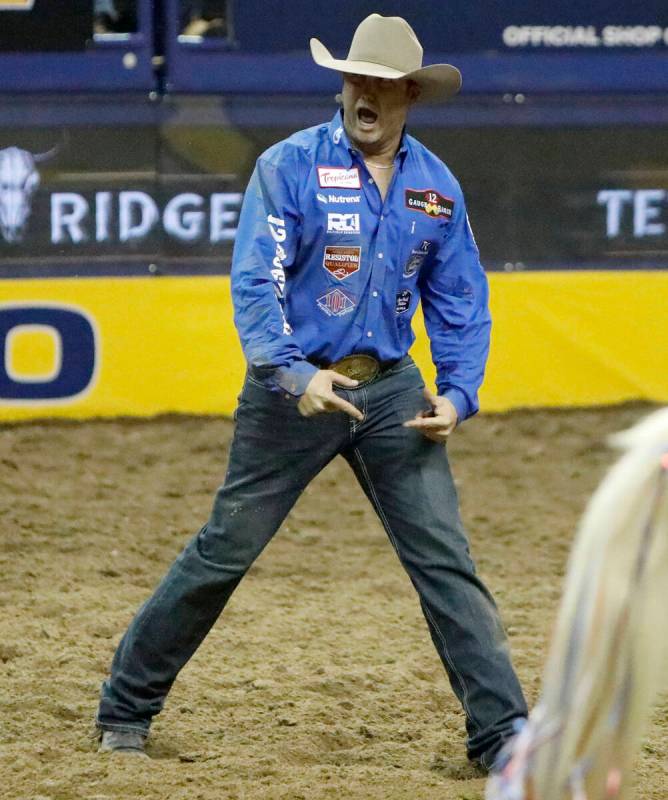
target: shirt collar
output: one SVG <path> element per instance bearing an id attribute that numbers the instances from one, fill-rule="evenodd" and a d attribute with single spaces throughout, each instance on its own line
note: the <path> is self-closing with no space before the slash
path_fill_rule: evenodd
<path id="1" fill-rule="evenodd" d="M 347 167 L 352 167 L 356 156 L 361 157 L 359 153 L 352 145 L 343 124 L 343 112 L 340 108 L 335 114 L 329 125 L 329 136 L 331 141 L 335 148 L 339 149 L 342 158 Z M 397 155 L 399 160 L 400 168 L 404 168 L 403 167 L 409 148 L 408 138 L 404 126 Z"/>

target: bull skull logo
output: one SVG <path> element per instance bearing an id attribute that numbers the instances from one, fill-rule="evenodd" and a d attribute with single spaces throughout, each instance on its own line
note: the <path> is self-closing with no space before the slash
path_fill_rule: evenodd
<path id="1" fill-rule="evenodd" d="M 0 232 L 7 243 L 12 244 L 22 242 L 30 213 L 32 197 L 40 183 L 40 179 L 37 164 L 48 161 L 56 155 L 58 146 L 44 153 L 37 154 L 15 147 L 0 150 Z"/>

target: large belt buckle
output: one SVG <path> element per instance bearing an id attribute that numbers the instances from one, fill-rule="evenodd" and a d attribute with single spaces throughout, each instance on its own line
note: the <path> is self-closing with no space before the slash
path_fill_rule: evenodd
<path id="1" fill-rule="evenodd" d="M 346 376 L 357 381 L 361 384 L 368 383 L 377 377 L 380 372 L 380 363 L 374 358 L 368 355 L 362 354 L 356 354 L 347 356 L 330 365 L 329 369 Z"/>

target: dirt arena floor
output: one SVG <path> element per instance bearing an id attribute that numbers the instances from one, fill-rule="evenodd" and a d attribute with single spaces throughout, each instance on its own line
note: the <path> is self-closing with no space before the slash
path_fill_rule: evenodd
<path id="1" fill-rule="evenodd" d="M 147 421 L 28 424 L 0 427 L 0 798 L 35 800 L 109 800 L 119 798 L 230 800 L 316 800 L 323 797 L 369 800 L 481 800 L 485 781 L 470 770 L 464 755 L 463 720 L 433 648 L 412 589 L 383 532 L 343 462 L 336 461 L 314 482 L 232 599 L 220 622 L 179 678 L 149 740 L 150 760 L 96 754 L 91 724 L 99 688 L 116 645 L 132 615 L 192 533 L 206 519 L 213 494 L 223 475 L 233 423 L 223 419 L 170 417 Z M 560 595 L 565 562 L 577 520 L 592 489 L 615 456 L 603 445 L 606 434 L 627 426 L 649 409 L 643 405 L 581 411 L 534 411 L 478 417 L 456 433 L 449 448 L 478 567 L 499 602 L 511 639 L 516 665 L 531 703 L 536 699 L 549 634 Z M 638 767 L 639 799 L 668 798 L 668 703 L 664 701 L 655 712 Z"/>

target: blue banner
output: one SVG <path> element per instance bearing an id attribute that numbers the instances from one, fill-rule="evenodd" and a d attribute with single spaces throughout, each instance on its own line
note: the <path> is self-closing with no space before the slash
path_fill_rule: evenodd
<path id="1" fill-rule="evenodd" d="M 663 0 L 642 0 L 636 3 L 613 3 L 608 0 L 517 0 L 501 3 L 484 0 L 450 0 L 446 3 L 436 3 L 431 0 L 385 0 L 381 5 L 375 0 L 358 0 L 346 4 L 346 14 L 342 16 L 340 4 L 315 4 L 309 0 L 292 0 L 281 13 L 269 12 L 265 2 L 237 2 L 234 8 L 233 24 L 235 45 L 242 51 L 259 53 L 286 52 L 307 48 L 309 38 L 314 35 L 338 55 L 345 55 L 356 26 L 367 15 L 374 12 L 403 16 L 415 30 L 427 53 L 507 52 L 523 49 L 534 51 L 572 49 L 602 52 L 621 48 L 647 50 L 668 48 L 668 4 Z"/>

